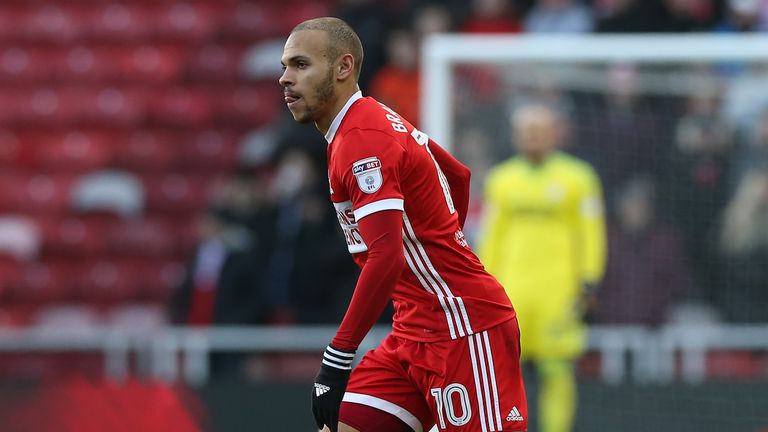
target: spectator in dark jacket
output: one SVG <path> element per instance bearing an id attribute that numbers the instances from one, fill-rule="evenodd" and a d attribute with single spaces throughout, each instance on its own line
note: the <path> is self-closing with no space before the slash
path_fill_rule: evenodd
<path id="1" fill-rule="evenodd" d="M 665 321 L 668 310 L 690 287 L 690 278 L 682 251 L 679 234 L 671 227 L 660 224 L 654 219 L 654 194 L 652 182 L 643 178 L 636 178 L 629 181 L 618 198 L 616 212 L 608 232 L 608 245 L 609 255 L 603 284 L 600 290 L 596 318 L 600 323 L 660 325 Z"/>

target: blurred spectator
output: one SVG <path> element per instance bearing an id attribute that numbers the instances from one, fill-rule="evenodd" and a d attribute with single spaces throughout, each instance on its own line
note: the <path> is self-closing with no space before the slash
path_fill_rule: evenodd
<path id="1" fill-rule="evenodd" d="M 741 128 L 751 128 L 757 119 L 768 106 L 768 62 L 754 63 L 748 65 L 731 62 L 722 66 L 728 76 L 728 86 L 724 90 L 723 103 L 725 117 L 730 123 Z"/>
<path id="2" fill-rule="evenodd" d="M 460 31 L 466 33 L 517 33 L 521 31 L 522 27 L 519 19 L 510 0 L 472 0 L 471 11 L 469 16 L 460 27 Z"/>
<path id="3" fill-rule="evenodd" d="M 388 36 L 386 41 L 387 63 L 377 71 L 372 80 L 370 94 L 376 99 L 393 109 L 415 126 L 419 126 L 420 76 L 418 66 L 418 43 L 413 33 L 404 29 L 392 31 Z"/>
<path id="4" fill-rule="evenodd" d="M 534 6 L 528 13 L 524 21 L 524 28 L 527 33 L 584 33 L 589 32 L 593 29 L 594 23 L 594 18 L 590 9 L 578 0 L 541 0 L 536 2 Z"/>
<path id="5" fill-rule="evenodd" d="M 768 277 L 768 213 L 768 165 L 759 169 L 751 170 L 742 177 L 735 194 L 725 209 L 719 241 L 719 247 L 725 282 L 716 292 L 717 303 L 723 308 L 727 318 L 732 321 L 745 322 L 768 322 L 768 291 L 764 288 Z"/>
<path id="6" fill-rule="evenodd" d="M 719 282 L 712 243 L 715 215 L 720 214 L 728 196 L 728 185 L 732 143 L 731 127 L 720 115 L 719 95 L 715 87 L 705 87 L 696 90 L 688 101 L 685 115 L 679 120 L 675 133 L 675 146 L 669 158 L 669 164 L 664 183 L 664 199 L 674 222 L 683 232 L 686 252 L 690 259 L 697 285 L 709 301 Z"/>
<path id="7" fill-rule="evenodd" d="M 656 23 L 659 17 L 659 12 L 655 6 L 658 3 L 641 0 L 598 0 L 593 3 L 597 18 L 596 32 L 603 33 L 614 33 L 647 32 L 654 31 Z"/>
<path id="8" fill-rule="evenodd" d="M 360 86 L 364 93 L 367 93 L 371 80 L 378 69 L 385 63 L 384 42 L 387 30 L 390 26 L 392 18 L 388 10 L 379 2 L 372 0 L 339 0 L 333 15 L 347 22 L 357 33 L 365 49 L 363 62 L 359 80 Z"/>
<path id="9" fill-rule="evenodd" d="M 277 204 L 277 213 L 275 230 L 275 248 L 269 260 L 268 277 L 268 294 L 278 309 L 291 314 L 289 318 L 302 323 L 338 322 L 342 316 L 352 292 L 357 275 L 355 266 L 344 248 L 345 241 L 339 229 L 333 208 L 328 202 L 328 184 L 321 166 L 326 144 L 319 134 L 315 134 L 314 138 L 309 141 L 298 140 L 302 137 L 288 136 L 284 138 L 278 151 L 276 172 L 272 185 L 272 193 Z M 328 248 L 332 243 L 338 243 L 338 247 Z"/>
<path id="10" fill-rule="evenodd" d="M 219 324 L 254 324 L 267 321 L 268 306 L 264 302 L 262 278 L 265 270 L 258 265 L 264 261 L 263 253 L 253 244 L 252 236 L 243 226 L 234 224 L 224 210 L 211 210 L 201 217 L 199 229 L 200 240 L 184 279 L 179 287 L 175 290 L 170 306 L 170 318 L 173 323 L 203 326 Z"/>
<path id="11" fill-rule="evenodd" d="M 609 202 L 616 195 L 614 188 L 625 183 L 630 177 L 642 173 L 653 173 L 657 164 L 656 155 L 666 152 L 661 146 L 665 143 L 658 131 L 654 115 L 641 101 L 638 95 L 639 78 L 636 66 L 629 64 L 620 63 L 609 66 L 605 80 L 607 88 L 601 99 L 590 101 L 587 105 L 590 109 L 578 110 L 575 114 L 582 119 L 575 123 L 579 138 L 579 143 L 573 150 L 576 154 L 592 163 L 605 185 Z"/>
<path id="12" fill-rule="evenodd" d="M 659 18 L 657 31 L 672 33 L 678 33 L 698 31 L 704 31 L 711 27 L 713 20 L 714 7 L 713 0 L 663 0 L 663 5 L 662 12 Z"/>
<path id="13" fill-rule="evenodd" d="M 671 306 L 689 291 L 690 277 L 682 250 L 682 244 L 678 233 L 673 227 L 660 224 L 655 217 L 655 195 L 653 183 L 648 178 L 634 177 L 621 189 L 608 230 L 608 247 L 609 253 L 605 276 L 600 290 L 595 321 L 610 324 L 637 324 L 658 325 L 664 323 Z"/>
<path id="14" fill-rule="evenodd" d="M 168 307 L 171 323 L 179 325 L 203 326 L 218 325 L 250 325 L 266 323 L 273 319 L 270 299 L 265 290 L 264 277 L 269 246 L 259 243 L 264 239 L 257 238 L 243 223 L 243 201 L 237 203 L 237 194 L 231 194 L 232 201 L 219 201 L 220 207 L 210 209 L 200 217 L 198 229 L 200 241 L 194 252 L 181 283 L 173 292 Z M 219 377 L 239 377 L 243 373 L 247 358 L 244 354 L 218 353 L 211 355 L 211 375 Z"/>
<path id="15" fill-rule="evenodd" d="M 741 32 L 764 31 L 768 30 L 768 2 L 760 0 L 728 0 L 726 10 L 725 17 L 715 26 L 714 30 L 721 32 Z"/>
<path id="16" fill-rule="evenodd" d="M 768 166 L 768 106 L 762 113 L 754 123 L 744 128 L 746 129 L 743 133 L 743 139 L 739 141 L 741 145 L 738 152 L 734 157 L 734 161 L 731 176 L 734 186 L 738 183 L 746 172 L 755 169 L 766 169 Z"/>
<path id="17" fill-rule="evenodd" d="M 412 31 L 416 32 L 420 43 L 425 37 L 431 34 L 440 33 L 444 33 L 452 31 L 454 26 L 454 20 L 449 9 L 443 4 L 436 2 L 432 2 L 415 8 L 413 13 L 413 17 Z"/>

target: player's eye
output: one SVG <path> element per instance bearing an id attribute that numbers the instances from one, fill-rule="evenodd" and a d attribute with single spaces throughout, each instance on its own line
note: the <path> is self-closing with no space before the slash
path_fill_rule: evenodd
<path id="1" fill-rule="evenodd" d="M 283 64 L 281 66 L 281 70 L 284 72 L 287 68 L 287 66 Z"/>
<path id="2" fill-rule="evenodd" d="M 298 62 L 297 65 L 298 68 L 300 69 L 304 69 L 309 65 L 305 62 Z"/>

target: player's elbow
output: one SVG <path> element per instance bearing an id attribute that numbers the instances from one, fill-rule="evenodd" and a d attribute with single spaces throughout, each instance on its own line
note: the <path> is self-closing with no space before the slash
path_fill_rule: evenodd
<path id="1" fill-rule="evenodd" d="M 471 178 L 471 172 L 470 168 L 462 164 L 461 165 L 460 174 L 462 181 L 469 182 Z"/>
<path id="2" fill-rule="evenodd" d="M 398 251 L 392 254 L 391 258 L 392 262 L 392 272 L 398 275 L 398 276 L 402 273 L 406 266 L 404 251 L 402 244 Z"/>

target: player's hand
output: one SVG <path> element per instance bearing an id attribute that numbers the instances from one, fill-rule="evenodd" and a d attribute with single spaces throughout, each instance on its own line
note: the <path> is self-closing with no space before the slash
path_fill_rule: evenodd
<path id="1" fill-rule="evenodd" d="M 318 429 L 323 429 L 323 425 L 327 425 L 332 432 L 337 432 L 339 417 L 339 409 L 349 378 L 355 353 L 342 351 L 329 346 L 325 350 L 320 370 L 315 379 L 312 391 L 312 410 Z"/>
<path id="2" fill-rule="evenodd" d="M 599 305 L 597 293 L 597 288 L 595 284 L 584 283 L 582 287 L 582 292 L 577 307 L 577 312 L 584 322 L 590 323 L 594 322 Z"/>

